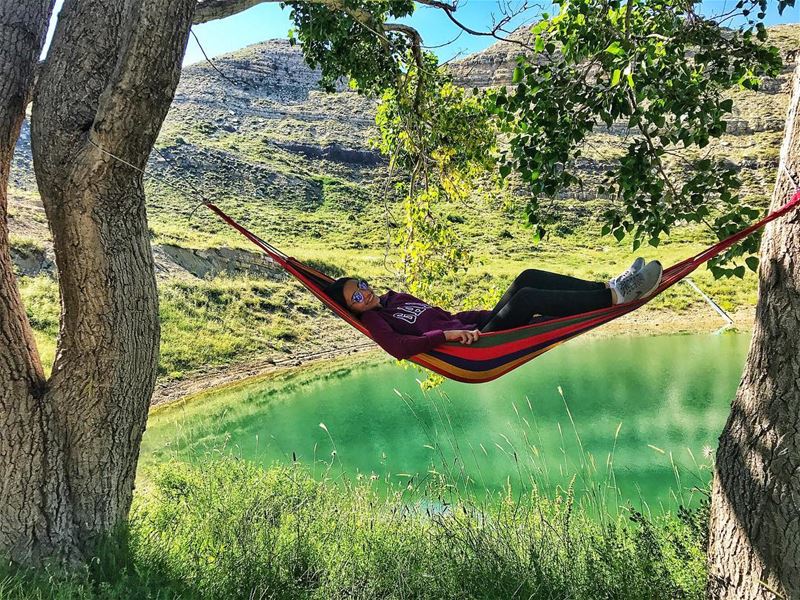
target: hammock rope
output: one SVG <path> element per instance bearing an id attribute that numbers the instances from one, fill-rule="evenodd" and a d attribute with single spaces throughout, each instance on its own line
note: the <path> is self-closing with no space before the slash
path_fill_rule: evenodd
<path id="1" fill-rule="evenodd" d="M 800 206 L 800 190 L 785 205 L 755 223 L 690 257 L 664 270 L 661 284 L 652 295 L 640 300 L 567 317 L 548 319 L 513 329 L 482 334 L 478 341 L 470 345 L 451 342 L 441 345 L 429 352 L 413 356 L 408 359 L 447 378 L 467 383 L 480 383 L 493 380 L 540 355 L 559 344 L 639 308 L 670 287 L 674 285 L 712 258 L 772 221 L 790 212 Z M 241 225 L 214 204 L 207 201 L 203 203 L 230 226 L 252 242 L 301 283 L 336 314 L 367 337 L 372 337 L 356 317 L 329 298 L 322 289 L 334 279 L 288 256 Z"/>

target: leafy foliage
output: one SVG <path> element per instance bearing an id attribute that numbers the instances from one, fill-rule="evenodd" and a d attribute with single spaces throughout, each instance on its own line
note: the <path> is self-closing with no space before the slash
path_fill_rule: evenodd
<path id="1" fill-rule="evenodd" d="M 405 251 L 401 270 L 410 289 L 417 293 L 426 293 L 431 300 L 446 301 L 447 295 L 432 283 L 469 263 L 468 255 L 446 220 L 451 204 L 467 201 L 473 186 L 471 181 L 477 173 L 491 168 L 494 137 L 488 115 L 479 101 L 466 95 L 438 65 L 436 56 L 422 51 L 420 38 L 413 28 L 385 21 L 411 15 L 415 4 L 409 0 L 337 0 L 323 3 L 289 3 L 306 60 L 313 67 L 321 67 L 323 88 L 333 91 L 339 78 L 348 77 L 352 87 L 362 93 L 379 96 L 382 100 L 377 119 L 381 134 L 374 144 L 391 157 L 392 170 L 397 169 L 405 178 L 394 191 L 404 200 L 403 224 L 395 241 Z"/>
<path id="2" fill-rule="evenodd" d="M 291 32 L 290 41 L 299 40 L 306 60 L 312 68 L 320 67 L 322 74 L 321 85 L 328 91 L 333 91 L 339 78 L 351 78 L 359 89 L 366 92 L 379 93 L 385 89 L 396 87 L 404 69 L 411 44 L 409 36 L 400 31 L 385 31 L 384 24 L 389 18 L 397 19 L 411 15 L 414 10 L 414 0 L 339 0 L 329 3 L 299 2 L 288 2 L 296 29 Z"/>
<path id="3" fill-rule="evenodd" d="M 734 104 L 722 94 L 733 86 L 756 90 L 760 77 L 777 75 L 781 62 L 776 48 L 765 45 L 766 31 L 762 22 L 754 22 L 742 30 L 725 29 L 714 20 L 695 14 L 692 3 L 681 0 L 580 0 L 560 3 L 560 14 L 543 20 L 533 28 L 535 56 L 519 58 L 513 77 L 517 87 L 488 94 L 489 105 L 510 142 L 501 159 L 500 174 L 506 177 L 513 171 L 531 186 L 534 196 L 527 209 L 529 221 L 541 227 L 541 200 L 583 184 L 576 168 L 588 136 L 596 127 L 625 127 L 630 139 L 623 156 L 605 174 L 605 181 L 595 192 L 614 201 L 613 207 L 604 215 L 604 231 L 621 240 L 630 233 L 636 250 L 645 240 L 654 246 L 677 222 L 705 222 L 721 239 L 760 215 L 759 211 L 742 203 L 735 166 L 702 154 L 711 139 L 720 137 L 726 130 L 726 119 Z M 716 275 L 744 275 L 744 267 L 722 268 L 724 260 L 757 251 L 759 238 L 753 236 L 718 260 L 712 267 Z"/>
<path id="4" fill-rule="evenodd" d="M 404 200 L 404 221 L 397 237 L 398 244 L 405 249 L 403 272 L 412 291 L 426 294 L 428 298 L 444 301 L 442 286 L 433 285 L 454 270 L 465 268 L 469 262 L 467 250 L 455 234 L 449 223 L 459 220 L 450 213 L 469 200 L 474 178 L 493 166 L 494 133 L 479 97 L 468 97 L 463 90 L 453 84 L 451 76 L 443 69 L 437 68 L 435 56 L 427 54 L 424 73 L 414 65 L 409 72 L 411 87 L 420 91 L 411 95 L 395 90 L 386 90 L 376 117 L 381 139 L 375 141 L 380 150 L 391 157 L 392 168 L 410 176 L 396 188 Z"/>

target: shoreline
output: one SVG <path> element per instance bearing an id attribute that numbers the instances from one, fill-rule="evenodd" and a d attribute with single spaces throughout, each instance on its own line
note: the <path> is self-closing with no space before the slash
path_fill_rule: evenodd
<path id="1" fill-rule="evenodd" d="M 199 372 L 191 373 L 182 379 L 157 382 L 149 409 L 160 408 L 179 402 L 184 402 L 234 386 L 245 385 L 256 380 L 288 373 L 297 368 L 316 368 L 347 356 L 378 355 L 382 352 L 375 343 L 365 339 L 363 343 L 341 348 L 326 348 L 314 353 L 308 353 L 283 359 L 263 358 L 212 368 Z M 696 311 L 690 315 L 663 310 L 636 311 L 585 334 L 585 339 L 620 336 L 643 337 L 666 335 L 686 335 L 714 333 L 727 328 L 724 321 L 710 310 Z M 729 329 L 740 332 L 752 330 L 756 308 L 750 307 L 729 313 L 735 323 Z"/>

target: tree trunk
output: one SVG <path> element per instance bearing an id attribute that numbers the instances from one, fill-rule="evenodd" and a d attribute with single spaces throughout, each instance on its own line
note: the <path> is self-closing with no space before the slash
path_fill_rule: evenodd
<path id="1" fill-rule="evenodd" d="M 743 376 L 717 451 L 710 529 L 708 597 L 718 599 L 800 599 L 800 212 L 796 211 L 767 226 L 762 243 L 759 276 L 759 295 L 754 332 Z M 800 70 L 799 66 L 794 75 L 793 90 L 780 159 L 781 166 L 771 205 L 773 210 L 786 202 L 797 189 L 786 173 L 800 181 Z"/>
<path id="2" fill-rule="evenodd" d="M 53 235 L 62 304 L 61 324 L 53 374 L 45 385 L 11 273 L 5 232 L 0 237 L 0 338 L 4 342 L 0 351 L 0 409 L 0 552 L 22 562 L 35 563 L 50 557 L 70 559 L 83 557 L 96 537 L 111 532 L 126 519 L 130 506 L 141 437 L 157 371 L 159 328 L 156 286 L 146 218 L 141 173 L 175 92 L 196 0 L 66 0 L 48 56 L 39 78 L 33 104 L 32 141 L 37 181 Z M 39 50 L 32 57 L 26 81 L 30 80 Z M 17 51 L 3 40 L 2 51 Z"/>
<path id="3" fill-rule="evenodd" d="M 17 287 L 10 257 L 7 218 L 7 189 L 10 166 L 54 2 L 50 0 L 39 0 L 21 3 L 16 0 L 0 0 L 0 550 L 16 559 L 36 558 L 40 553 L 51 554 L 55 548 L 72 546 L 72 541 L 66 533 L 67 498 L 61 451 L 62 439 L 51 410 L 44 400 L 45 381 L 32 333 Z"/>

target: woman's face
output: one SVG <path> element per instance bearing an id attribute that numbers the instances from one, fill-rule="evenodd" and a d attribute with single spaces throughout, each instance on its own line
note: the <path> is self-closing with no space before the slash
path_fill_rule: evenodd
<path id="1" fill-rule="evenodd" d="M 347 306 L 350 311 L 356 314 L 360 314 L 366 311 L 376 309 L 379 305 L 379 300 L 366 281 L 352 279 L 347 281 L 343 287 L 344 298 Z"/>

